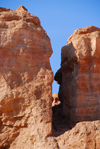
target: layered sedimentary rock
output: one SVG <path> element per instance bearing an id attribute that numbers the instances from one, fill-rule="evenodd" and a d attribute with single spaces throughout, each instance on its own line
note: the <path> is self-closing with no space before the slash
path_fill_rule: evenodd
<path id="1" fill-rule="evenodd" d="M 52 87 L 51 87 L 53 79 L 53 74 L 50 66 L 49 59 L 52 53 L 52 49 L 51 47 L 50 40 L 45 31 L 41 26 L 38 17 L 35 16 L 29 13 L 25 7 L 21 6 L 16 10 L 12 11 L 9 9 L 4 8 L 0 8 L 0 148 L 21 149 L 34 149 L 45 148 L 47 145 L 45 138 L 52 134 Z"/>
<path id="2" fill-rule="evenodd" d="M 87 27 L 75 30 L 75 32 L 69 38 L 67 42 L 68 42 L 66 46 L 62 47 L 61 54 L 61 67 L 57 72 L 55 76 L 55 80 L 60 84 L 59 97 L 63 104 L 63 115 L 65 116 L 66 122 L 73 122 L 75 123 L 80 121 L 89 120 L 96 120 L 100 119 L 100 29 L 96 27 L 92 26 L 88 26 L 90 27 Z"/>

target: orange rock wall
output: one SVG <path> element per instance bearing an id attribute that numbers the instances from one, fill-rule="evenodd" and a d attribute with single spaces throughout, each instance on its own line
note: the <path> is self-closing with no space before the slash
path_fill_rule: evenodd
<path id="1" fill-rule="evenodd" d="M 68 45 L 62 48 L 62 59 L 61 68 L 59 72 L 61 77 L 58 81 L 60 84 L 60 89 L 59 94 L 52 94 L 52 88 L 53 74 L 50 66 L 49 59 L 52 53 L 52 49 L 51 47 L 50 40 L 46 33 L 41 26 L 39 19 L 35 16 L 29 13 L 24 6 L 20 6 L 17 10 L 13 11 L 9 9 L 3 8 L 0 7 L 0 149 L 63 149 L 67 148 L 70 149 L 82 149 L 86 148 L 91 149 L 100 149 L 100 121 L 88 122 L 82 122 L 77 124 L 74 128 L 70 130 L 66 126 L 65 120 L 63 126 L 63 119 L 60 122 L 58 127 L 56 127 L 61 129 L 57 131 L 55 124 L 55 132 L 52 136 L 52 100 L 54 100 L 54 106 L 58 100 L 58 95 L 62 103 L 55 109 L 62 108 L 62 104 L 64 109 L 60 109 L 61 114 L 58 118 L 62 115 L 62 110 L 64 118 L 68 122 L 75 122 L 79 121 L 88 120 L 100 119 L 99 110 L 99 65 L 100 33 L 100 29 L 93 26 L 77 30 L 75 32 L 68 40 Z M 59 78 L 59 73 L 57 77 Z M 61 125 L 63 129 L 60 127 Z"/>
<path id="2" fill-rule="evenodd" d="M 60 85 L 60 89 L 59 93 L 62 99 L 63 103 L 63 114 L 66 115 L 66 121 L 73 122 L 77 122 L 87 120 L 95 120 L 100 119 L 100 67 L 100 29 L 93 26 L 89 26 L 91 27 L 87 27 L 80 29 L 76 30 L 72 35 L 73 36 L 69 37 L 67 45 L 62 48 L 61 63 L 62 78 L 62 82 Z"/>
<path id="3" fill-rule="evenodd" d="M 0 148 L 20 149 L 24 149 L 29 148 L 27 149 L 45 148 L 46 143 L 45 142 L 45 138 L 52 134 L 52 88 L 53 74 L 50 65 L 49 59 L 52 53 L 52 50 L 49 37 L 43 28 L 41 27 L 39 19 L 35 16 L 29 13 L 25 7 L 21 6 L 16 10 L 12 11 L 9 9 L 4 8 L 0 8 Z"/>

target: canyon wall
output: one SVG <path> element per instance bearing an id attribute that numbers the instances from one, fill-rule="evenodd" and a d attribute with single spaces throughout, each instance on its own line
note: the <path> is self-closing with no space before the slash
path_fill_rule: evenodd
<path id="1" fill-rule="evenodd" d="M 75 122 L 90 120 L 88 121 L 96 120 L 100 120 L 100 29 L 96 27 L 92 26 L 88 26 L 90 27 L 86 27 L 79 29 L 75 30 L 74 32 L 69 38 L 66 46 L 62 47 L 61 54 L 61 67 L 57 72 L 55 76 L 55 80 L 60 84 L 59 95 L 59 97 L 63 105 L 63 114 L 66 118 L 66 122 L 73 123 L 77 123 Z"/>
<path id="2" fill-rule="evenodd" d="M 0 149 L 72 149 L 100 149 L 100 120 L 91 122 L 81 122 L 71 129 L 68 124 L 68 122 L 75 122 L 86 120 L 93 120 L 100 119 L 99 106 L 99 62 L 100 33 L 100 29 L 92 26 L 81 29 L 76 30 L 72 36 L 68 40 L 68 44 L 62 48 L 62 56 L 61 68 L 57 72 L 55 78 L 58 82 L 60 86 L 59 94 L 52 94 L 52 90 L 53 74 L 50 64 L 49 59 L 52 53 L 52 50 L 50 40 L 45 31 L 42 27 L 39 18 L 29 13 L 24 6 L 20 6 L 17 10 L 13 11 L 9 9 L 0 7 Z M 53 111 L 53 123 L 52 120 L 52 109 Z"/>
<path id="3" fill-rule="evenodd" d="M 45 31 L 42 27 L 39 18 L 29 13 L 24 6 L 20 6 L 17 10 L 13 11 L 9 9 L 4 8 L 0 8 L 0 148 L 5 149 L 9 148 L 12 149 L 33 149 L 45 148 L 46 144 L 45 139 L 48 136 L 52 134 L 52 89 L 53 73 L 50 64 L 49 59 L 52 53 L 52 50 L 50 40 Z"/>

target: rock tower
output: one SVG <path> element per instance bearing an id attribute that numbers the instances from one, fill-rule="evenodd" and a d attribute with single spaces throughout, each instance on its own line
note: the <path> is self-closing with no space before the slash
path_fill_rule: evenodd
<path id="1" fill-rule="evenodd" d="M 96 27 L 92 26 L 88 26 L 90 27 L 86 27 L 79 29 L 75 30 L 75 31 L 69 38 L 66 46 L 62 47 L 61 54 L 61 67 L 57 72 L 55 76 L 55 80 L 59 82 L 60 85 L 59 96 L 62 102 L 63 106 L 63 113 L 66 117 L 66 121 L 68 122 L 72 122 L 77 123 L 75 122 L 90 120 L 90 121 L 99 119 L 100 121 L 100 29 Z"/>

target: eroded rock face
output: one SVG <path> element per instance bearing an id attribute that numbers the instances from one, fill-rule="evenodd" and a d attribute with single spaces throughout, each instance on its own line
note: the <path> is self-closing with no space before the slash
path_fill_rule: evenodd
<path id="1" fill-rule="evenodd" d="M 46 33 L 41 26 L 39 19 L 35 16 L 29 13 L 24 6 L 20 6 L 17 10 L 13 11 L 9 9 L 4 8 L 0 8 L 0 148 L 21 149 L 34 149 L 45 148 L 46 144 L 45 139 L 48 136 L 52 134 L 52 87 L 51 87 L 53 79 L 53 74 L 50 66 L 49 59 L 52 53 L 52 49 L 51 47 L 50 40 Z"/>
<path id="2" fill-rule="evenodd" d="M 69 130 L 64 120 L 69 121 L 73 121 L 75 122 L 83 120 L 99 119 L 99 50 L 99 41 L 100 29 L 93 27 L 89 27 L 78 30 L 69 38 L 67 46 L 62 48 L 62 58 L 61 69 L 57 73 L 55 78 L 60 85 L 59 97 L 61 101 L 58 108 L 57 105 L 53 107 L 54 116 L 53 119 L 53 135 L 52 132 L 52 98 L 56 101 L 57 97 L 57 93 L 52 96 L 52 88 L 53 74 L 50 66 L 49 59 L 52 53 L 52 49 L 51 47 L 50 40 L 46 33 L 41 26 L 39 19 L 35 16 L 29 13 L 24 6 L 20 6 L 17 10 L 13 11 L 9 9 L 3 8 L 0 7 L 0 149 L 63 149 L 86 149 L 84 148 L 93 149 L 99 149 L 100 145 L 100 121 L 88 122 L 81 122 L 76 125 L 73 129 Z M 64 119 L 62 117 L 62 112 L 64 115 Z M 57 109 L 59 111 L 57 114 Z"/>
<path id="3" fill-rule="evenodd" d="M 83 122 L 77 123 L 75 127 L 74 128 L 70 130 L 65 132 L 59 136 L 57 137 L 56 138 L 58 143 L 59 149 L 87 149 L 85 148 L 90 149 L 99 149 L 100 147 L 100 121 L 95 121 L 91 122 Z"/>
<path id="4" fill-rule="evenodd" d="M 61 72 L 62 73 L 62 77 L 60 77 L 60 85 L 59 95 L 62 101 L 63 105 L 63 114 L 66 118 L 66 122 L 71 122 L 75 123 L 80 121 L 89 120 L 96 120 L 100 119 L 100 29 L 96 27 L 92 26 L 91 26 L 75 30 L 75 32 L 69 37 L 67 45 L 62 48 L 61 57 L 61 66 L 60 70 L 56 73 L 55 80 L 59 82 L 59 76 L 61 76 Z"/>
<path id="5" fill-rule="evenodd" d="M 59 101 L 58 93 L 53 93 L 52 96 L 52 107 L 56 105 L 60 104 L 60 99 Z"/>

